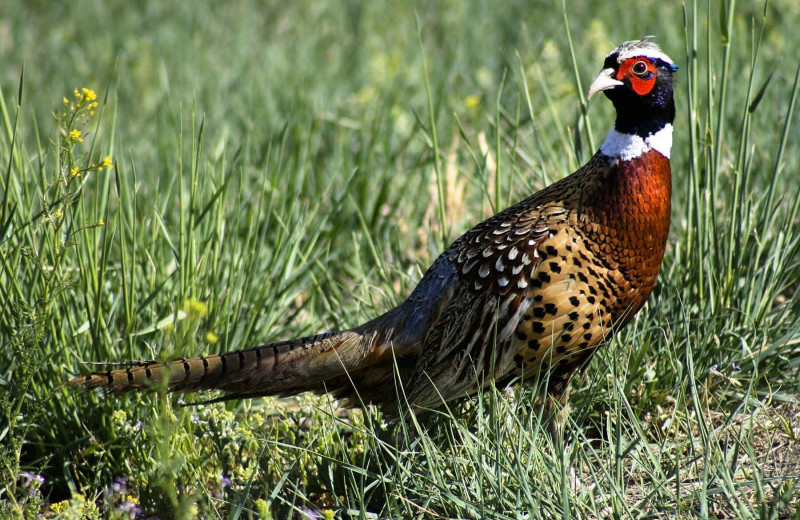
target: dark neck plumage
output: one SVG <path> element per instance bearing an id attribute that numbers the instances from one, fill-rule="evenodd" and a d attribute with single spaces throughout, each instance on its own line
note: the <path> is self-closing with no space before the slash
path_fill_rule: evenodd
<path id="1" fill-rule="evenodd" d="M 672 142 L 672 124 L 675 114 L 675 106 L 671 94 L 667 99 L 663 100 L 663 105 L 653 105 L 612 99 L 617 110 L 617 118 L 614 126 L 600 148 L 600 153 L 612 159 L 623 160 L 631 160 L 641 156 L 652 149 L 669 159 Z"/>
<path id="2" fill-rule="evenodd" d="M 655 106 L 648 104 L 641 103 L 619 102 L 614 103 L 617 113 L 617 117 L 614 128 L 620 133 L 635 134 L 644 138 L 657 132 L 667 125 L 672 125 L 675 115 L 675 107 L 673 98 L 670 94 L 668 99 L 661 100 L 661 103 Z"/>

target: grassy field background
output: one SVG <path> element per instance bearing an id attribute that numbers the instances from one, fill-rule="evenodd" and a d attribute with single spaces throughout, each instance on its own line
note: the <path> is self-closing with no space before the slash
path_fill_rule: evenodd
<path id="1" fill-rule="evenodd" d="M 343 2 L 247 0 L 232 2 L 70 1 L 5 2 L 0 10 L 0 517 L 17 518 L 480 518 L 800 518 L 800 298 L 800 147 L 797 94 L 800 4 L 792 0 L 758 3 L 598 2 L 591 5 L 545 1 Z M 326 398 L 264 399 L 188 408 L 164 394 L 112 396 L 75 392 L 58 385 L 92 362 L 169 358 L 230 350 L 357 324 L 400 303 L 445 245 L 481 219 L 574 170 L 593 153 L 614 119 L 610 103 L 599 97 L 586 106 L 583 93 L 609 51 L 620 42 L 650 34 L 677 63 L 673 222 L 659 287 L 634 322 L 596 355 L 584 378 L 574 382 L 566 437 L 550 439 L 532 389 L 494 389 L 431 416 L 388 426 L 376 410 L 343 412 Z"/>

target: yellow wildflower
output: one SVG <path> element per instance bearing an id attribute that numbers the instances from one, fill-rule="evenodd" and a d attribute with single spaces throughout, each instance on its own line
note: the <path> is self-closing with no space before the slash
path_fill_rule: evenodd
<path id="1" fill-rule="evenodd" d="M 105 169 L 109 169 L 113 168 L 111 156 L 106 156 L 103 160 L 98 166 L 99 170 Z"/>
<path id="2" fill-rule="evenodd" d="M 465 98 L 465 104 L 467 108 L 473 108 L 477 107 L 480 103 L 480 97 L 476 95 L 470 95 Z"/>
<path id="3" fill-rule="evenodd" d="M 91 101 L 96 100 L 97 96 L 96 92 L 92 90 L 87 88 L 83 88 L 82 90 L 83 96 L 87 101 Z"/>
<path id="4" fill-rule="evenodd" d="M 334 514 L 333 510 L 328 509 L 324 509 L 322 512 L 322 518 L 325 520 L 333 520 L 334 518 Z"/>
<path id="5" fill-rule="evenodd" d="M 101 227 L 105 225 L 105 223 L 103 219 L 100 219 L 97 223 L 96 225 Z"/>
<path id="6" fill-rule="evenodd" d="M 182 310 L 187 314 L 195 317 L 204 318 L 208 312 L 208 308 L 206 304 L 194 298 L 189 298 L 184 300 L 182 306 Z"/>
<path id="7" fill-rule="evenodd" d="M 63 213 L 61 209 L 58 209 L 53 215 L 54 218 L 59 218 L 63 216 Z"/>
<path id="8" fill-rule="evenodd" d="M 70 101 L 69 102 L 68 98 L 65 97 L 64 96 L 62 100 L 65 105 L 69 105 Z"/>
<path id="9" fill-rule="evenodd" d="M 139 504 L 139 499 L 131 495 L 127 495 L 126 499 L 127 501 L 128 502 L 134 504 Z"/>
<path id="10" fill-rule="evenodd" d="M 74 96 L 79 99 L 83 96 L 82 95 L 80 91 L 76 88 L 74 90 Z"/>
<path id="11" fill-rule="evenodd" d="M 218 335 L 213 332 L 209 331 L 205 334 L 205 339 L 207 343 L 212 344 L 216 344 L 219 340 L 219 339 Z"/>
<path id="12" fill-rule="evenodd" d="M 74 129 L 69 132 L 69 139 L 73 141 L 83 142 L 83 138 L 80 131 L 76 129 Z"/>
<path id="13" fill-rule="evenodd" d="M 49 509 L 58 514 L 62 514 L 70 518 L 99 518 L 99 511 L 97 507 L 93 502 L 89 502 L 83 495 L 78 494 L 74 494 L 71 499 L 62 501 L 51 505 Z"/>
<path id="14" fill-rule="evenodd" d="M 71 170 L 70 175 L 73 177 L 79 177 L 81 176 L 81 172 L 79 168 L 77 167 L 73 167 Z"/>

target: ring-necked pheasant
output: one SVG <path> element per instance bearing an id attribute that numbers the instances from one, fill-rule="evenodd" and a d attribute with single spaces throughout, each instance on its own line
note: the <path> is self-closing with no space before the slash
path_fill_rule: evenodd
<path id="1" fill-rule="evenodd" d="M 579 170 L 481 223 L 456 240 L 433 264 L 405 302 L 380 317 L 352 329 L 260 346 L 252 349 L 160 363 L 132 363 L 130 368 L 85 374 L 70 380 L 68 384 L 119 390 L 139 389 L 167 379 L 170 391 L 223 390 L 225 399 L 294 394 L 307 391 L 330 393 L 351 405 L 363 402 L 380 405 L 390 414 L 398 412 L 398 395 L 405 395 L 412 406 L 430 407 L 473 393 L 482 385 L 547 373 L 550 398 L 561 400 L 572 375 L 614 331 L 625 325 L 644 304 L 655 284 L 665 248 L 670 222 L 671 171 L 669 162 L 674 113 L 673 73 L 678 67 L 654 44 L 645 39 L 623 43 L 606 57 L 603 69 L 589 88 L 589 96 L 602 90 L 616 108 L 616 123 L 597 153 Z M 403 383 L 404 393 L 398 393 L 395 381 Z"/>

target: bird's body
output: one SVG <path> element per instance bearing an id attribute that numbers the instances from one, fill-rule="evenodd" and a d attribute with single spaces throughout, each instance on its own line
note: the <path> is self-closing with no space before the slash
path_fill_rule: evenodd
<path id="1" fill-rule="evenodd" d="M 395 414 L 402 399 L 417 407 L 432 407 L 469 394 L 488 383 L 533 378 L 547 372 L 548 392 L 560 399 L 572 375 L 612 333 L 624 325 L 643 306 L 655 285 L 669 230 L 671 178 L 669 157 L 674 111 L 672 96 L 672 61 L 653 44 L 644 40 L 625 43 L 607 56 L 604 69 L 589 91 L 604 90 L 617 109 L 617 122 L 599 151 L 581 169 L 483 222 L 457 239 L 433 264 L 407 300 L 384 315 L 355 328 L 228 353 L 169 362 L 136 364 L 127 369 L 85 374 L 68 383 L 125 390 L 140 388 L 167 379 L 170 390 L 181 392 L 212 389 L 225 391 L 225 399 L 294 394 L 305 391 L 326 392 L 344 399 L 346 404 L 374 403 Z"/>

